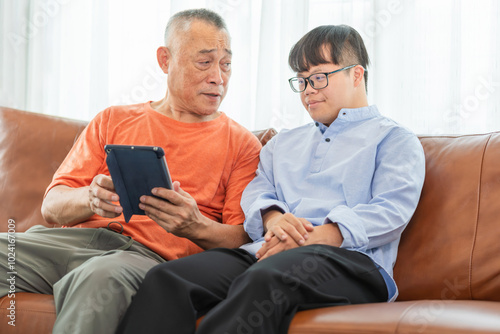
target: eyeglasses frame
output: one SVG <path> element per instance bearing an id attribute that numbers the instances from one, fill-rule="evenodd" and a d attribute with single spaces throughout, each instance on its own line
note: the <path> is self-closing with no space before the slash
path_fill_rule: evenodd
<path id="1" fill-rule="evenodd" d="M 310 76 L 306 77 L 293 77 L 288 80 L 290 86 L 292 90 L 293 91 L 297 93 L 301 93 L 306 90 L 308 83 L 310 84 L 313 89 L 322 89 L 327 87 L 329 83 L 328 78 L 329 75 L 342 71 L 352 68 L 356 66 L 362 66 L 358 64 L 353 64 L 355 65 L 350 65 L 333 71 L 331 72 L 323 72 L 311 74 Z M 315 75 L 319 75 L 317 74 L 323 74 L 325 75 L 327 80 L 325 86 L 320 88 L 315 88 L 313 84 L 311 83 L 310 78 Z M 300 79 L 298 78 L 306 80 L 305 81 L 304 89 L 299 91 L 294 88 L 292 82 L 294 80 Z M 363 69 L 365 68 L 362 65 Z"/>

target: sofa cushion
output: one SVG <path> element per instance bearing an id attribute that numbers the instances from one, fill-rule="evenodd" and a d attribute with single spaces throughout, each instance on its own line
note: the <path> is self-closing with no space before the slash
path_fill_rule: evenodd
<path id="1" fill-rule="evenodd" d="M 313 333 L 348 334 L 388 333 L 407 334 L 413 333 L 448 334 L 484 334 L 499 333 L 500 323 L 500 304 L 495 302 L 475 301 L 437 301 L 426 300 L 389 303 L 382 303 L 329 307 L 298 312 L 291 323 L 289 334 L 309 334 Z M 6 333 L 43 333 L 51 333 L 55 319 L 55 309 L 52 296 L 38 294 L 18 293 L 16 297 L 16 327 L 10 326 L 7 321 L 0 322 L 0 333 Z M 3 297 L 0 301 L 0 315 L 1 319 L 7 319 L 9 299 Z"/>
<path id="2" fill-rule="evenodd" d="M 52 295 L 37 294 L 31 293 L 16 293 L 14 298 L 5 297 L 0 299 L 0 333 L 17 333 L 21 334 L 34 333 L 51 333 L 53 328 L 56 317 L 54 299 Z M 13 299 L 15 302 L 15 310 L 9 310 Z M 9 318 L 11 314 L 15 318 Z M 14 320 L 11 324 L 8 323 Z"/>
<path id="3" fill-rule="evenodd" d="M 368 334 L 372 333 L 413 334 L 487 334 L 500 333 L 500 303 L 484 301 L 456 301 L 424 300 L 389 303 L 380 303 L 329 307 L 298 312 L 291 323 L 289 334 L 309 334 L 313 333 L 344 334 Z"/>

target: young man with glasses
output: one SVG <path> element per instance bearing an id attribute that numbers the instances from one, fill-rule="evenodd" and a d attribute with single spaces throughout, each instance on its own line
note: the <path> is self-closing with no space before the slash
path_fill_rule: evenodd
<path id="1" fill-rule="evenodd" d="M 361 37 L 353 28 L 346 26 L 321 26 L 307 33 L 290 51 L 289 64 L 298 75 L 289 80 L 292 89 L 300 94 L 301 100 L 314 122 L 298 128 L 280 132 L 262 149 L 256 178 L 247 186 L 242 197 L 242 207 L 245 213 L 245 229 L 254 241 L 237 249 L 215 249 L 157 266 L 148 273 L 119 329 L 119 333 L 160 333 L 167 329 L 177 333 L 287 333 L 290 322 L 297 310 L 336 305 L 391 301 L 397 297 L 397 288 L 392 276 L 400 235 L 416 209 L 424 179 L 424 155 L 419 140 L 413 133 L 380 114 L 376 106 L 368 105 L 366 91 L 368 56 Z M 196 331 L 196 318 L 205 315 Z"/>

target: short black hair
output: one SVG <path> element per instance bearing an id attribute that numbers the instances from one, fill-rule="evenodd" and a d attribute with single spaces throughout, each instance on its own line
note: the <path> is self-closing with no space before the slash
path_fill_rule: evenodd
<path id="1" fill-rule="evenodd" d="M 169 20 L 166 27 L 165 32 L 165 44 L 167 44 L 168 39 L 171 32 L 177 28 L 182 28 L 185 30 L 188 28 L 192 21 L 196 20 L 200 20 L 211 24 L 219 29 L 228 31 L 226 24 L 223 18 L 217 13 L 208 9 L 201 8 L 199 9 L 190 9 L 179 12 L 173 15 Z"/>
<path id="2" fill-rule="evenodd" d="M 302 72 L 307 71 L 310 67 L 331 62 L 336 65 L 346 66 L 358 64 L 364 67 L 365 89 L 367 89 L 368 75 L 367 69 L 370 62 L 363 40 L 358 32 L 352 27 L 345 25 L 323 25 L 312 30 L 302 37 L 292 48 L 289 55 L 289 65 L 294 72 Z M 330 59 L 326 58 L 324 51 L 325 47 L 330 53 Z"/>

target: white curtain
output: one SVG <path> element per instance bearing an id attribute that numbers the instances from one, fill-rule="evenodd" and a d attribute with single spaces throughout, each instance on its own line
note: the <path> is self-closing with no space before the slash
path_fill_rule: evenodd
<path id="1" fill-rule="evenodd" d="M 500 130 L 500 22 L 500 3 L 493 0 L 199 0 L 0 0 L 0 105 L 61 116 L 89 120 L 98 112 L 110 105 L 135 103 L 162 98 L 166 91 L 165 77 L 156 64 L 156 50 L 163 42 L 163 32 L 168 18 L 174 13 L 184 9 L 205 7 L 217 11 L 225 18 L 232 37 L 233 71 L 228 94 L 220 109 L 251 130 L 272 127 L 278 129 L 294 127 L 311 121 L 300 103 L 299 96 L 289 89 L 287 79 L 294 75 L 287 65 L 288 53 L 295 42 L 310 29 L 322 24 L 348 24 L 357 29 L 365 40 L 372 63 L 369 69 L 369 102 L 378 105 L 381 112 L 418 133 L 474 133 Z"/>

